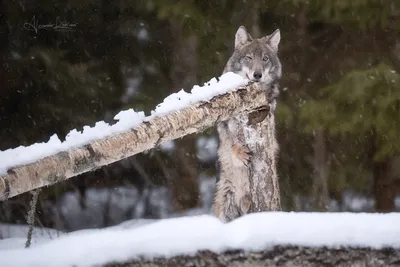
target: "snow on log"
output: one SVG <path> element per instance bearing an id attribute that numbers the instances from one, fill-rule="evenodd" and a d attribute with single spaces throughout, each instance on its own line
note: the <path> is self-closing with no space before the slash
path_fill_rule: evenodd
<path id="1" fill-rule="evenodd" d="M 243 112 L 247 113 L 268 107 L 268 94 L 257 84 L 253 84 L 232 88 L 233 84 L 245 84 L 241 78 L 239 82 L 236 76 L 228 76 L 236 74 L 230 73 L 225 75 L 225 86 L 220 86 L 208 91 L 198 86 L 193 87 L 192 94 L 185 93 L 172 95 L 163 100 L 170 105 L 160 104 L 152 115 L 143 119 L 138 125 L 121 131 L 122 126 L 116 131 L 105 137 L 91 140 L 85 137 L 83 141 L 76 142 L 68 149 L 55 149 L 56 153 L 40 158 L 33 162 L 29 162 L 32 158 L 21 160 L 24 164 L 10 167 L 6 165 L 7 172 L 0 179 L 0 200 L 4 200 L 34 189 L 53 184 L 112 163 L 152 148 L 164 142 L 182 137 L 189 134 L 203 131 L 216 123 L 237 115 Z M 6 150 L 0 152 L 0 165 L 10 160 L 7 152 L 14 153 Z M 17 153 L 23 155 L 29 152 L 28 147 Z M 0 166 L 0 176 L 3 170 L 5 166 Z M 177 101 L 184 97 L 187 101 Z M 223 80 L 224 76 L 221 76 L 219 82 Z M 96 132 L 94 128 L 90 131 Z M 236 82 L 229 81 L 236 79 Z M 218 83 L 215 79 L 214 83 Z"/>

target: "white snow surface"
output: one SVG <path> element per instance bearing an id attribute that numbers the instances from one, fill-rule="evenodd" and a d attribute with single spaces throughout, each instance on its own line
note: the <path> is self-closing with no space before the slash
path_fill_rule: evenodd
<path id="1" fill-rule="evenodd" d="M 29 249 L 18 249 L 0 250 L 0 266 L 16 267 L 25 266 L 80 266 L 92 266 L 108 263 L 113 261 L 122 262 L 142 256 L 147 258 L 158 257 L 170 257 L 178 255 L 192 255 L 201 250 L 210 250 L 216 252 L 221 252 L 231 249 L 243 249 L 247 251 L 257 251 L 270 248 L 276 245 L 323 246 L 337 248 L 342 246 L 349 247 L 363 247 L 378 248 L 387 247 L 400 248 L 400 213 L 379 214 L 355 213 L 316 213 L 271 212 L 249 214 L 226 224 L 214 217 L 209 215 L 176 218 L 153 221 L 131 228 L 117 227 L 95 230 L 84 230 L 55 239 L 43 244 L 38 244 Z"/>
<path id="2" fill-rule="evenodd" d="M 25 246 L 26 240 L 27 235 L 29 227 L 26 225 L 22 225 L 6 224 L 0 223 L 0 250 L 7 249 L 21 248 Z M 38 244 L 43 243 L 51 239 L 57 238 L 65 233 L 49 228 L 34 227 L 34 230 L 32 234 L 31 244 L 34 245 Z"/>
<path id="3" fill-rule="evenodd" d="M 36 143 L 26 147 L 22 146 L 12 149 L 8 149 L 4 151 L 0 151 L 0 175 L 6 175 L 8 169 L 14 167 L 34 162 L 40 159 L 69 149 L 78 147 L 113 134 L 129 130 L 136 127 L 144 121 L 147 121 L 157 116 L 161 116 L 173 112 L 191 105 L 196 102 L 203 101 L 208 101 L 215 96 L 236 90 L 238 87 L 246 85 L 249 81 L 236 74 L 230 72 L 224 74 L 218 79 L 214 78 L 202 86 L 195 85 L 189 94 L 182 90 L 178 93 L 174 93 L 165 98 L 163 102 L 152 111 L 150 116 L 145 116 L 144 112 L 136 112 L 132 109 L 119 112 L 114 119 L 119 121 L 112 125 L 102 121 L 96 122 L 94 127 L 84 126 L 82 132 L 74 129 L 67 134 L 65 141 L 61 141 L 56 134 L 52 135 L 47 143 Z"/>

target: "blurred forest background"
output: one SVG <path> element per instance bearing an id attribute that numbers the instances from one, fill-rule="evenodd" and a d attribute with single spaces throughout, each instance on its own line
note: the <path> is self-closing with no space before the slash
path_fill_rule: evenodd
<path id="1" fill-rule="evenodd" d="M 191 88 L 221 74 L 225 64 L 233 50 L 234 35 L 239 25 L 244 25 L 255 36 L 268 35 L 279 27 L 282 36 L 279 53 L 283 66 L 283 77 L 277 111 L 277 135 L 280 146 L 279 171 L 283 209 L 289 211 L 347 211 L 388 212 L 400 209 L 400 2 L 396 0 L 336 0 L 330 1 L 308 0 L 219 0 L 213 1 L 191 0 L 180 1 L 164 0 L 129 1 L 79 0 L 11 0 L 0 2 L 0 150 L 47 141 L 54 132 L 62 140 L 69 131 L 104 120 L 112 124 L 114 115 L 121 110 L 131 108 L 148 113 L 170 93 Z M 109 226 L 132 218 L 161 218 L 191 214 L 209 213 L 214 191 L 217 141 L 214 128 L 201 134 L 186 137 L 45 189 L 40 194 L 36 224 L 68 231 L 85 228 Z M 27 193 L 0 203 L 0 222 L 25 223 L 31 194 Z M 38 27 L 50 23 L 56 24 L 57 18 L 66 28 Z M 30 24 L 36 25 L 36 32 Z"/>

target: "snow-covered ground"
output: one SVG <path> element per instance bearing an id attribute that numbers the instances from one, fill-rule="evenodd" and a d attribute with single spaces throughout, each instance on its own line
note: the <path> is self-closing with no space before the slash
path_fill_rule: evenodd
<path id="1" fill-rule="evenodd" d="M 26 240 L 28 231 L 28 226 L 24 225 L 2 224 L 0 222 L 0 250 L 9 249 L 20 248 L 24 248 Z M 55 238 L 57 238 L 64 234 L 63 232 L 49 228 L 45 228 L 35 227 L 32 236 L 32 245 L 43 243 Z"/>
<path id="2" fill-rule="evenodd" d="M 246 85 L 248 81 L 244 79 L 239 75 L 230 72 L 222 75 L 221 77 L 212 79 L 203 86 L 196 85 L 192 88 L 190 93 L 185 92 L 183 89 L 177 93 L 173 93 L 165 98 L 162 103 L 158 104 L 149 116 L 145 116 L 144 112 L 136 112 L 132 109 L 119 112 L 114 118 L 118 122 L 112 125 L 102 121 L 96 122 L 94 127 L 84 126 L 83 131 L 71 130 L 66 136 L 65 141 L 61 141 L 56 134 L 52 135 L 47 143 L 36 143 L 26 147 L 22 146 L 4 151 L 0 151 L 0 175 L 5 175 L 8 169 L 17 166 L 34 162 L 40 159 L 57 153 L 58 152 L 81 146 L 91 142 L 114 134 L 132 129 L 136 127 L 144 121 L 148 121 L 155 117 L 165 115 L 202 101 L 208 101 L 215 96 L 236 90 L 238 87 Z"/>
<path id="3" fill-rule="evenodd" d="M 113 261 L 125 261 L 140 256 L 148 257 L 184 255 L 191 255 L 200 250 L 210 250 L 216 252 L 220 252 L 231 249 L 243 249 L 249 251 L 263 250 L 276 245 L 325 246 L 336 248 L 341 246 L 378 248 L 387 247 L 400 248 L 400 213 L 383 214 L 347 213 L 297 213 L 271 212 L 250 214 L 228 223 L 224 224 L 214 217 L 209 215 L 164 219 L 157 221 L 131 222 L 131 228 L 126 221 L 122 226 L 96 230 L 83 230 L 65 235 L 34 246 L 28 249 L 16 249 L 0 250 L 0 266 L 14 267 L 31 266 L 59 266 L 92 266 Z"/>

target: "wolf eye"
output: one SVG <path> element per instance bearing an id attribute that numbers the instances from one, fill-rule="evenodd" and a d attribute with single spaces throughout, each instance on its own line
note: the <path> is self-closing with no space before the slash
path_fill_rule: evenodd
<path id="1" fill-rule="evenodd" d="M 245 59 L 247 60 L 251 60 L 254 59 L 250 56 L 245 56 Z"/>
<path id="2" fill-rule="evenodd" d="M 269 59 L 269 57 L 268 56 L 264 56 L 263 59 L 263 61 L 268 61 Z"/>

